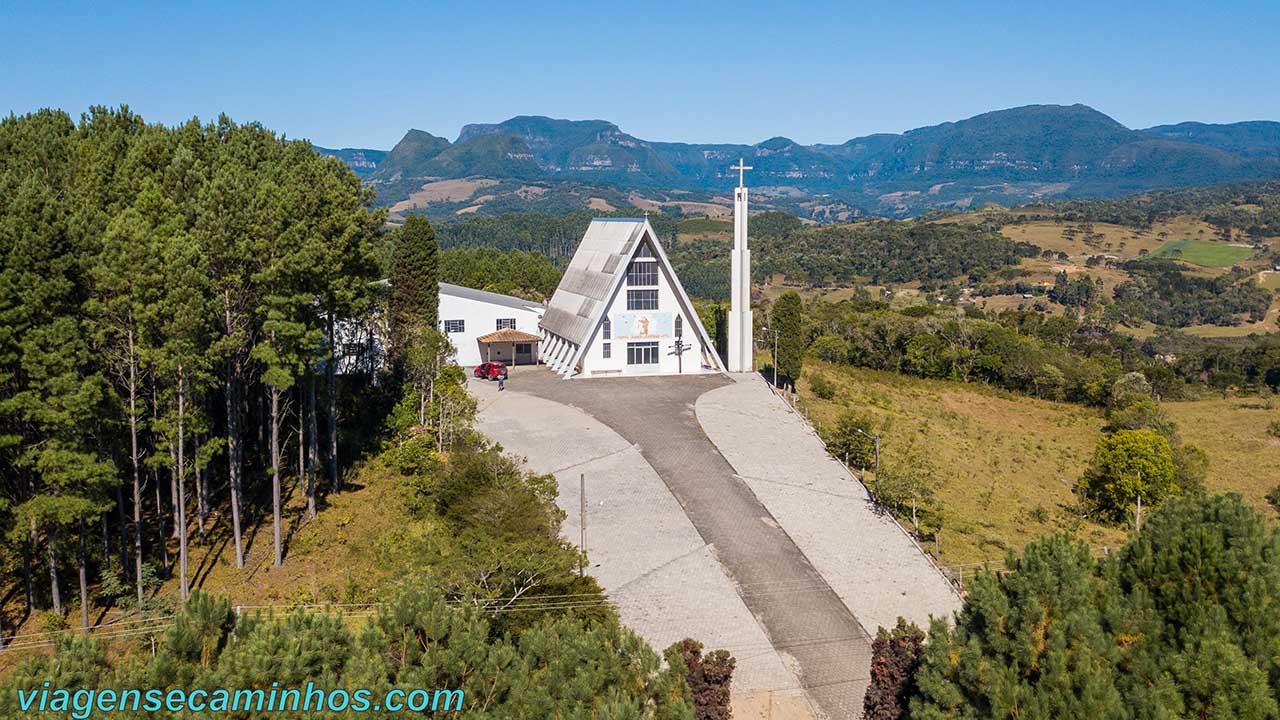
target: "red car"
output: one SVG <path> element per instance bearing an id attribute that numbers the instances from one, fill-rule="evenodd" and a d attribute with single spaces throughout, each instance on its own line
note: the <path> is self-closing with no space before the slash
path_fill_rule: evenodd
<path id="1" fill-rule="evenodd" d="M 508 370 L 504 363 L 495 361 L 482 363 L 476 367 L 473 373 L 476 378 L 491 380 L 506 379 L 508 375 Z"/>

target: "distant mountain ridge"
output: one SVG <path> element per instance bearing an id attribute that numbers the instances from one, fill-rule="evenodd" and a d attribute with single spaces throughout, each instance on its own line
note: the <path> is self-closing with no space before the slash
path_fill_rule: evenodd
<path id="1" fill-rule="evenodd" d="M 803 145 L 779 136 L 754 144 L 702 144 L 644 141 L 603 120 L 568 120 L 522 115 L 499 123 L 465 125 L 454 142 L 414 129 L 380 160 L 369 160 L 380 151 L 320 151 L 346 159 L 360 153 L 377 167 L 361 175 L 377 190 L 380 203 L 391 204 L 407 199 L 425 183 L 443 179 L 483 178 L 548 184 L 570 182 L 646 192 L 655 190 L 703 193 L 706 198 L 727 192 L 737 181 L 729 166 L 742 156 L 754 167 L 749 181 L 766 204 L 772 198 L 816 219 L 839 219 L 858 214 L 903 215 L 938 207 L 968 207 L 987 202 L 1013 203 L 1048 197 L 1107 196 L 1146 190 L 1280 175 L 1280 123 L 1263 121 L 1216 125 L 1188 122 L 1134 131 L 1088 105 L 1031 105 L 989 112 L 966 119 L 890 134 L 854 138 L 840 145 Z"/>
<path id="2" fill-rule="evenodd" d="M 315 147 L 316 152 L 338 158 L 352 168 L 359 177 L 366 178 L 373 173 L 388 154 L 388 151 L 380 150 L 351 148 L 331 149 Z"/>
<path id="3" fill-rule="evenodd" d="M 1152 127 L 1141 132 L 1168 140 L 1206 145 L 1246 157 L 1280 157 L 1280 122 L 1268 121 L 1248 121 L 1228 124 L 1211 124 L 1190 122 Z"/>

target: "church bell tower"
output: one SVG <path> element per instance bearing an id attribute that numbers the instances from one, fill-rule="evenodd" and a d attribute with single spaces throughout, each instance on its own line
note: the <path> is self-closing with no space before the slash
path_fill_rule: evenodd
<path id="1" fill-rule="evenodd" d="M 754 369 L 753 348 L 753 314 L 751 308 L 751 276 L 750 253 L 748 246 L 748 191 L 744 183 L 744 171 L 753 169 L 740 159 L 739 164 L 729 169 L 739 171 L 739 184 L 734 193 L 734 243 L 731 264 L 731 306 L 728 320 L 727 367 L 730 372 L 750 372 Z"/>

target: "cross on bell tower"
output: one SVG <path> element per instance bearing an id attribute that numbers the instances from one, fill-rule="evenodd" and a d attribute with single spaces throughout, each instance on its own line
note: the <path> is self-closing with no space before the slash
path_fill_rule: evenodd
<path id="1" fill-rule="evenodd" d="M 740 158 L 738 165 L 729 168 L 739 172 L 739 183 L 734 196 L 734 246 L 731 261 L 731 306 L 728 321 L 727 366 L 730 372 L 751 372 L 754 368 L 753 337 L 754 333 L 750 286 L 751 277 L 750 254 L 748 246 L 748 191 L 744 182 L 744 172 L 754 168 L 745 165 L 744 158 Z"/>

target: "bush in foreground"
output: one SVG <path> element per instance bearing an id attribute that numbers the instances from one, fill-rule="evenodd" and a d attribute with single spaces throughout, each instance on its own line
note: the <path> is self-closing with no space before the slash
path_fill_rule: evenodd
<path id="1" fill-rule="evenodd" d="M 949 718 L 1280 718 L 1280 543 L 1280 535 L 1236 495 L 1171 499 L 1121 552 L 1097 560 L 1084 544 L 1062 534 L 1034 542 L 1019 557 L 1009 556 L 1006 573 L 978 575 L 952 630 L 942 619 L 933 621 L 906 716 L 918 720 Z"/>

